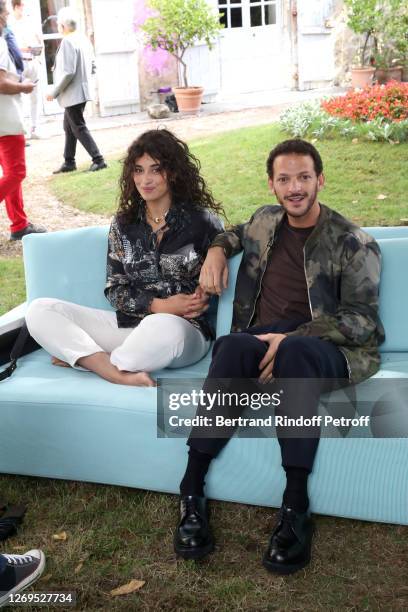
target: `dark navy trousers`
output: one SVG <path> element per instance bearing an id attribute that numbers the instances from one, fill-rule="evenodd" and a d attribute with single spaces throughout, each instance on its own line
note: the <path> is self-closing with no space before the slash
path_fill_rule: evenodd
<path id="1" fill-rule="evenodd" d="M 103 161 L 103 157 L 86 124 L 83 114 L 86 105 L 86 101 L 82 103 L 65 108 L 63 124 L 65 135 L 65 139 L 64 158 L 66 163 L 71 165 L 75 163 L 77 141 L 79 141 L 91 157 L 94 163 L 99 163 Z"/>
<path id="2" fill-rule="evenodd" d="M 290 415 L 302 415 L 306 417 L 317 415 L 320 394 L 348 383 L 348 372 L 346 360 L 341 351 L 333 343 L 316 337 L 288 336 L 280 344 L 274 361 L 273 378 L 279 379 L 280 389 L 284 379 L 299 379 L 295 383 L 291 380 L 285 388 L 285 405 L 290 407 Z M 215 393 L 220 390 L 220 382 L 215 379 L 228 379 L 228 392 L 242 392 L 251 388 L 251 381 L 258 379 L 260 373 L 259 364 L 267 351 L 268 345 L 253 336 L 257 334 L 270 333 L 285 333 L 296 329 L 303 321 L 278 321 L 271 325 L 260 327 L 251 327 L 244 331 L 230 334 L 219 338 L 214 345 L 211 366 L 202 390 L 208 393 Z M 311 471 L 319 441 L 318 432 L 315 437 L 293 437 L 297 432 L 292 428 L 291 438 L 276 430 L 281 449 L 283 467 L 297 467 Z M 215 457 L 221 451 L 235 431 L 235 427 L 225 427 L 222 431 L 222 437 L 199 437 L 199 429 L 193 428 L 188 441 L 190 447 Z M 226 407 L 215 404 L 211 413 L 237 417 L 246 409 L 240 406 Z M 198 414 L 209 415 L 204 406 L 199 406 Z"/>

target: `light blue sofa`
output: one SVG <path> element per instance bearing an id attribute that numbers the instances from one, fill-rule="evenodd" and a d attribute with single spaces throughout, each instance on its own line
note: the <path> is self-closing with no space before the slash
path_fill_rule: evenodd
<path id="1" fill-rule="evenodd" d="M 185 439 L 158 437 L 156 423 L 156 389 L 144 389 L 113 385 L 88 372 L 53 367 L 47 354 L 41 350 L 22 358 L 14 375 L 0 384 L 0 472 L 106 483 L 176 493 L 186 463 Z M 408 524 L 408 438 L 354 438 L 352 429 L 347 438 L 321 439 L 313 475 L 309 481 L 313 512 L 370 520 Z M 27 236 L 23 242 L 28 302 L 40 296 L 52 296 L 95 307 L 111 308 L 103 296 L 107 234 L 106 226 Z M 279 507 L 284 483 L 277 439 L 243 439 L 234 437 L 210 469 L 207 491 L 211 498 Z M 379 241 L 383 255 L 383 271 L 381 283 L 381 314 L 388 337 L 382 347 L 382 367 L 376 378 L 408 378 L 408 228 L 368 228 Z M 233 289 L 240 256 L 230 260 L 230 285 L 219 301 L 217 320 L 217 336 L 228 333 L 231 320 Z M 210 354 L 200 362 L 182 370 L 168 370 L 154 374 L 158 376 L 186 378 L 206 376 L 210 359 Z M 22 314 L 21 308 L 0 318 L 0 329 L 9 329 Z M 368 411 L 364 388 L 357 396 L 361 409 Z"/>

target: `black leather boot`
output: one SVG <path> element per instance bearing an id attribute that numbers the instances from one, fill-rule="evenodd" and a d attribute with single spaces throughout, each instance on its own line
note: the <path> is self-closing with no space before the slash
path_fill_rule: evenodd
<path id="1" fill-rule="evenodd" d="M 269 571 L 280 574 L 288 574 L 293 573 L 303 568 L 310 562 L 311 546 L 314 529 L 314 525 L 309 512 L 302 513 L 298 513 L 282 504 L 279 514 L 278 523 L 271 536 L 268 548 L 263 558 L 263 565 Z"/>
<path id="2" fill-rule="evenodd" d="M 207 501 L 206 497 L 200 497 L 193 494 L 188 496 L 181 496 L 180 501 L 180 522 L 176 530 L 174 538 L 174 549 L 176 553 L 185 559 L 198 559 L 202 558 L 211 552 L 214 548 L 214 540 L 209 526 Z"/>

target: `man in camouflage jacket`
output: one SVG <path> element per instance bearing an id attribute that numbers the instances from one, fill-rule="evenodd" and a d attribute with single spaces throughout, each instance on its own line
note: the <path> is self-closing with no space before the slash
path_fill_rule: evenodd
<path id="1" fill-rule="evenodd" d="M 278 378 L 286 393 L 282 413 L 311 417 L 317 415 L 320 393 L 345 385 L 359 382 L 378 371 L 380 361 L 378 346 L 384 339 L 384 331 L 378 313 L 380 269 L 380 250 L 375 240 L 351 222 L 319 202 L 318 193 L 324 186 L 323 163 L 314 145 L 301 140 L 289 140 L 278 145 L 271 151 L 267 162 L 268 182 L 280 205 L 262 207 L 255 212 L 249 221 L 219 235 L 214 239 L 201 272 L 200 283 L 205 292 L 219 294 L 227 285 L 227 258 L 244 251 L 237 279 L 233 311 L 232 333 L 217 340 L 204 392 L 215 393 L 229 379 L 229 392 L 243 388 L 242 380 L 266 382 Z M 314 526 L 308 508 L 307 480 L 312 468 L 319 441 L 318 427 L 312 437 L 291 436 L 282 428 L 276 428 L 287 480 L 279 517 L 263 559 L 263 564 L 269 571 L 281 574 L 292 573 L 308 565 Z M 211 552 L 215 544 L 209 525 L 206 499 L 204 495 L 205 476 L 211 461 L 220 452 L 234 432 L 234 427 L 224 427 L 221 436 L 201 437 L 198 427 L 193 429 L 188 442 L 190 448 L 187 469 L 181 484 L 180 522 L 175 533 L 175 551 L 184 558 L 200 558 Z M 215 405 L 215 414 L 239 415 L 240 406 L 234 406 L 232 412 Z M 205 415 L 205 405 L 198 409 Z"/>
<path id="2" fill-rule="evenodd" d="M 384 333 L 378 314 L 378 289 L 380 274 L 380 250 L 375 240 L 355 225 L 334 211 L 320 204 L 320 217 L 304 248 L 305 275 L 312 319 L 286 335 L 315 336 L 332 342 L 337 345 L 346 358 L 350 382 L 357 383 L 373 375 L 378 370 L 380 362 L 378 346 L 384 339 Z M 232 331 L 236 332 L 248 328 L 253 322 L 256 304 L 270 252 L 285 214 L 281 206 L 264 206 L 256 211 L 250 221 L 216 237 L 211 246 L 221 246 L 229 258 L 243 250 L 245 254 L 240 267 L 236 284 L 233 314 Z"/>

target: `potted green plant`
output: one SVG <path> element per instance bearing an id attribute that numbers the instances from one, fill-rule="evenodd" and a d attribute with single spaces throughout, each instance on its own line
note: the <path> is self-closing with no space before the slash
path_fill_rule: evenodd
<path id="1" fill-rule="evenodd" d="M 398 0 L 389 0 L 382 8 L 382 27 L 379 33 L 378 49 L 375 54 L 376 76 L 377 82 L 381 84 L 393 80 L 401 80 L 402 77 L 403 65 L 407 61 L 408 53 L 408 6 Z"/>
<path id="2" fill-rule="evenodd" d="M 408 6 L 403 2 L 394 16 L 394 43 L 396 54 L 400 61 L 402 69 L 402 80 L 408 80 Z"/>
<path id="3" fill-rule="evenodd" d="M 211 50 L 219 32 L 223 27 L 219 22 L 219 16 L 212 9 L 205 0 L 149 0 L 148 6 L 152 9 L 154 14 L 148 17 L 140 27 L 145 35 L 145 42 L 154 49 L 163 49 L 176 58 L 179 66 L 179 75 L 181 82 L 181 87 L 173 88 L 179 109 L 183 112 L 195 112 L 200 108 L 203 92 L 202 86 L 190 86 L 188 82 L 185 52 L 200 40 L 204 41 Z"/>
<path id="4" fill-rule="evenodd" d="M 356 33 L 363 36 L 363 40 L 358 53 L 357 65 L 352 67 L 352 87 L 363 87 L 372 84 L 375 72 L 375 68 L 372 64 L 372 52 L 377 46 L 377 40 L 376 35 L 378 20 L 378 4 L 377 0 L 343 0 L 347 9 L 347 24 L 350 29 Z"/>
<path id="5" fill-rule="evenodd" d="M 391 47 L 388 48 L 380 46 L 378 51 L 374 53 L 375 63 L 375 78 L 378 84 L 384 84 L 392 80 L 401 81 L 403 68 L 399 59 L 395 55 L 394 49 Z"/>

